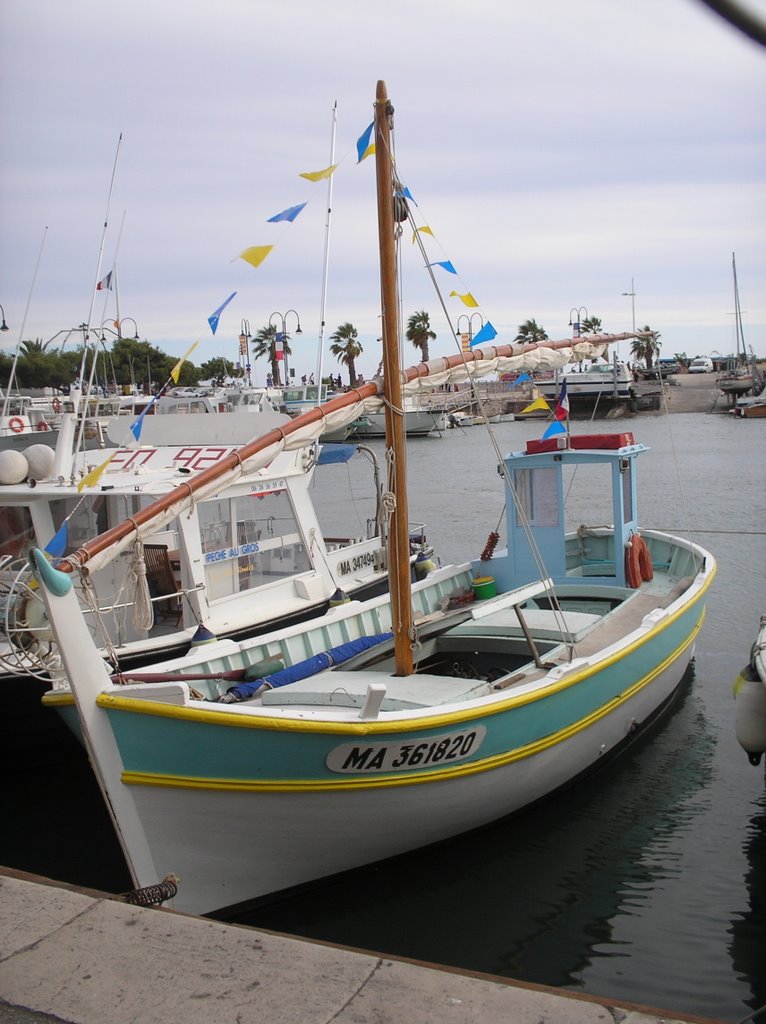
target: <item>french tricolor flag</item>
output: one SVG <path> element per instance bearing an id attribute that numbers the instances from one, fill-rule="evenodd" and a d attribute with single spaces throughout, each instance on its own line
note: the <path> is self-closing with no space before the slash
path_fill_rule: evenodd
<path id="1" fill-rule="evenodd" d="M 561 386 L 555 411 L 555 416 L 557 420 L 566 420 L 569 416 L 569 402 L 567 390 L 567 383 L 565 378 Z"/>
<path id="2" fill-rule="evenodd" d="M 99 281 L 96 287 L 97 290 L 111 290 L 112 271 L 111 271 L 100 281 Z"/>

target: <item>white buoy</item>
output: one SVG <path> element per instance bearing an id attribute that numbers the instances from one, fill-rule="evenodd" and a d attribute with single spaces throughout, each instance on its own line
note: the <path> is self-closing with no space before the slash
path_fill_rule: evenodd
<path id="1" fill-rule="evenodd" d="M 735 708 L 735 728 L 736 738 L 747 754 L 752 764 L 759 764 L 763 753 L 766 752 L 766 686 L 749 667 L 737 677 L 734 686 Z"/>
<path id="2" fill-rule="evenodd" d="M 54 449 L 48 445 L 41 443 L 37 443 L 27 448 L 23 453 L 28 463 L 28 476 L 36 480 L 41 480 L 50 478 L 52 473 L 55 455 Z"/>
<path id="3" fill-rule="evenodd" d="M 18 484 L 27 479 L 29 470 L 27 459 L 21 452 L 11 449 L 0 450 L 0 485 L 11 485 Z"/>

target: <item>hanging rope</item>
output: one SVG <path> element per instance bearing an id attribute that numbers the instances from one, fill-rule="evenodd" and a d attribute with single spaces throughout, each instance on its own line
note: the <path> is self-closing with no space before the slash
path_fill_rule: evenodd
<path id="1" fill-rule="evenodd" d="M 132 616 L 132 620 L 136 629 L 140 631 L 150 631 L 154 624 L 154 609 L 151 599 L 146 571 L 142 540 L 137 537 L 134 546 L 134 555 L 129 571 L 129 578 L 135 582 Z"/>
<path id="2" fill-rule="evenodd" d="M 93 613 L 96 630 L 100 637 L 101 643 L 106 653 L 107 658 L 116 666 L 119 661 L 111 638 L 105 626 L 103 621 L 97 596 L 93 583 L 86 570 L 80 569 L 80 577 L 81 593 L 83 602 L 89 610 Z"/>

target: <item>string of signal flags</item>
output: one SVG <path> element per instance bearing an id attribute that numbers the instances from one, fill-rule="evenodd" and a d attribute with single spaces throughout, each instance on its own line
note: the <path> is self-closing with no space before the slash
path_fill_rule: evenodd
<path id="1" fill-rule="evenodd" d="M 452 261 L 448 257 L 429 263 L 429 267 L 438 267 L 448 274 L 453 275 L 463 287 L 464 291 L 450 290 L 449 297 L 458 299 L 466 308 L 479 309 L 479 304 L 470 290 L 466 288 Z M 231 260 L 242 259 L 255 269 L 259 268 L 276 247 L 276 242 L 249 245 Z M 373 121 L 357 139 L 355 149 L 357 167 L 375 153 L 375 143 L 372 138 L 374 127 Z M 310 199 L 289 206 L 264 220 L 268 224 L 292 224 L 309 204 Z M 299 172 L 299 177 L 313 184 L 326 181 L 348 160 L 348 156 L 320 170 Z M 470 340 L 471 347 L 492 341 L 498 333 L 490 321 L 485 319 L 481 328 Z M 235 290 L 230 294 L 207 319 L 211 332 L 215 335 L 222 313 L 237 294 Z M 414 245 L 418 235 L 429 236 L 441 247 L 431 227 L 426 224 L 414 229 L 412 239 Z M 408 200 L 418 209 L 417 203 L 408 187 L 402 186 L 399 196 Z"/>

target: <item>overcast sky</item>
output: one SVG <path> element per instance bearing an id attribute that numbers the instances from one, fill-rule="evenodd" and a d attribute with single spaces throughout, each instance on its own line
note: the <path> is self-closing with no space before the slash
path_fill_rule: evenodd
<path id="1" fill-rule="evenodd" d="M 511 342 L 521 321 L 534 317 L 553 338 L 568 336 L 571 310 L 585 310 L 615 332 L 646 324 L 661 333 L 662 355 L 724 353 L 734 349 L 732 253 L 736 255 L 745 339 L 766 357 L 766 52 L 695 0 L 394 0 L 386 8 L 353 0 L 218 0 L 216 4 L 138 0 L 120 4 L 93 0 L 8 0 L 0 10 L 1 213 L 0 298 L 10 330 L 1 336 L 4 349 L 88 322 L 97 327 L 115 316 L 115 292 L 94 294 L 94 284 L 116 264 L 123 326 L 178 356 L 199 339 L 195 363 L 219 354 L 235 361 L 243 318 L 253 334 L 276 312 L 298 311 L 304 333 L 296 338 L 292 314 L 287 317 L 298 375 L 317 367 L 327 212 L 327 182 L 311 183 L 298 175 L 329 165 L 333 104 L 338 103 L 326 311 L 327 337 L 345 320 L 356 325 L 364 350 L 359 369 L 370 375 L 379 363 L 379 301 L 373 160 L 356 163 L 356 141 L 370 122 L 377 78 L 385 79 L 395 110 L 395 141 L 398 172 L 414 197 L 429 261 L 451 260 L 459 276 L 436 269 L 451 322 L 471 311 L 448 291 L 471 292 L 503 342 Z M 454 340 L 408 228 L 403 237 L 403 314 L 427 309 L 437 336 L 431 355 L 454 352 Z M 257 270 L 237 256 L 253 244 L 275 247 Z M 268 224 L 268 217 L 306 201 L 296 221 Z M 206 319 L 235 290 L 214 337 Z M 746 0 L 765 19 L 766 0 Z M 258 384 L 267 368 L 254 366 Z M 327 356 L 324 369 L 341 369 Z"/>

